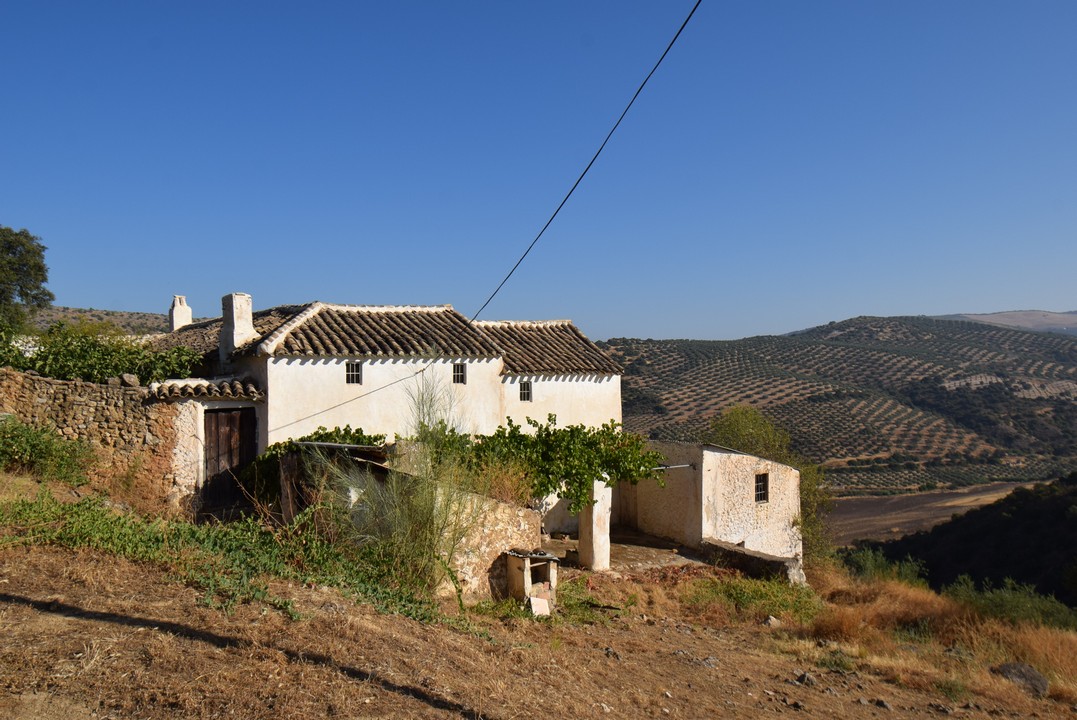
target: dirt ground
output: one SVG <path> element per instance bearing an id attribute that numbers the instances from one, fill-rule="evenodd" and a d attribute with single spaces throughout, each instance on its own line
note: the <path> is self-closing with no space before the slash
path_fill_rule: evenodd
<path id="1" fill-rule="evenodd" d="M 994 483 L 955 490 L 927 492 L 908 495 L 846 498 L 835 500 L 833 509 L 826 518 L 834 542 L 839 545 L 847 545 L 859 539 L 886 540 L 894 539 L 922 530 L 927 530 L 973 508 L 994 502 L 1009 494 L 1017 487 L 1030 487 L 1034 483 Z"/>
<path id="2" fill-rule="evenodd" d="M 381 615 L 326 588 L 279 586 L 273 590 L 294 600 L 303 617 L 296 621 L 259 606 L 246 605 L 229 614 L 200 605 L 196 591 L 165 578 L 155 569 L 95 553 L 9 546 L 0 550 L 0 718 L 15 720 L 75 720 L 81 718 L 427 718 L 614 717 L 753 718 L 786 713 L 808 717 L 870 718 L 913 717 L 1075 717 L 1072 710 L 1050 700 L 1033 700 L 1003 686 L 963 704 L 870 671 L 837 672 L 812 664 L 816 644 L 794 638 L 781 628 L 726 624 L 677 615 L 662 573 L 675 574 L 677 568 L 640 575 L 589 576 L 596 595 L 608 602 L 603 623 L 580 625 L 473 614 L 470 629 L 423 624 L 398 616 Z"/>

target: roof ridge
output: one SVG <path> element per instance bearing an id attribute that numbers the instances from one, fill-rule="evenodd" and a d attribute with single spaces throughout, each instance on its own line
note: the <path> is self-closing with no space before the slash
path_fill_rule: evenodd
<path id="1" fill-rule="evenodd" d="M 474 325 L 494 327 L 495 326 L 536 326 L 573 325 L 572 319 L 548 319 L 546 320 L 479 320 L 473 321 Z"/>
<path id="2" fill-rule="evenodd" d="M 259 355 L 272 355 L 277 349 L 282 341 L 291 331 L 317 314 L 327 305 L 319 301 L 314 301 L 287 321 L 278 327 L 274 332 L 258 343 L 255 352 Z"/>
<path id="3" fill-rule="evenodd" d="M 328 309 L 347 311 L 380 312 L 419 311 L 429 312 L 450 311 L 455 310 L 451 304 L 433 305 L 371 305 L 349 304 L 319 303 L 324 307 Z"/>

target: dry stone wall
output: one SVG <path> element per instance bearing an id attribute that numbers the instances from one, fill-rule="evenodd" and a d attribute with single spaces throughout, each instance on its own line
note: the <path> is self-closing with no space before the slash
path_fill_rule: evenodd
<path id="1" fill-rule="evenodd" d="M 84 441 L 94 449 L 95 461 L 90 473 L 92 484 L 111 491 L 128 500 L 143 506 L 160 506 L 172 491 L 176 478 L 173 468 L 177 437 L 176 420 L 180 410 L 175 404 L 152 401 L 146 388 L 51 379 L 0 367 L 0 412 L 10 413 L 22 421 L 37 427 L 54 428 L 67 439 Z"/>
<path id="2" fill-rule="evenodd" d="M 538 512 L 475 495 L 470 502 L 474 505 L 474 522 L 457 549 L 451 563 L 464 596 L 471 598 L 505 598 L 508 592 L 507 567 L 503 552 L 512 549 L 530 550 L 539 547 L 541 540 L 541 518 Z M 439 589 L 444 595 L 454 591 L 450 584 Z"/>

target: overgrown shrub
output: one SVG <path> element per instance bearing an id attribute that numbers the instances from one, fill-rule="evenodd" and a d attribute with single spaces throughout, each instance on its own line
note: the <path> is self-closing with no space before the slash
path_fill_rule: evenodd
<path id="1" fill-rule="evenodd" d="M 25 371 L 31 370 L 47 377 L 66 380 L 79 379 L 90 382 L 102 383 L 109 379 L 128 373 L 136 375 L 143 384 L 166 379 L 188 377 L 201 356 L 190 348 L 180 347 L 165 351 L 153 351 L 129 337 L 122 335 L 118 329 L 99 323 L 84 323 L 69 324 L 58 321 L 41 335 L 21 341 L 10 335 L 0 335 L 0 363 Z"/>
<path id="2" fill-rule="evenodd" d="M 358 545 L 328 541 L 305 513 L 294 526 L 272 530 L 251 516 L 231 523 L 195 524 L 177 520 L 147 519 L 131 514 L 118 514 L 98 500 L 89 498 L 75 503 L 60 503 L 44 492 L 36 499 L 0 504 L 0 545 L 54 545 L 71 548 L 91 548 L 137 561 L 152 563 L 170 571 L 171 575 L 203 592 L 202 603 L 228 611 L 239 603 L 262 603 L 296 616 L 289 601 L 272 594 L 267 580 L 277 578 L 308 584 L 336 587 L 355 599 L 370 602 L 383 611 L 398 612 L 423 621 L 436 619 L 436 608 L 408 591 L 386 586 L 380 574 L 383 570 L 370 561 Z"/>
<path id="3" fill-rule="evenodd" d="M 926 587 L 926 571 L 923 562 L 909 557 L 899 561 L 889 560 L 881 549 L 865 546 L 842 552 L 840 558 L 852 576 L 862 580 L 894 580 L 918 587 Z"/>
<path id="4" fill-rule="evenodd" d="M 362 428 L 352 429 L 349 424 L 344 426 L 329 429 L 322 426 L 310 434 L 270 445 L 249 465 L 239 474 L 238 481 L 246 494 L 256 502 L 270 508 L 275 507 L 280 498 L 280 459 L 289 453 L 298 452 L 302 447 L 299 443 L 309 442 L 332 443 L 336 444 L 379 447 L 385 444 L 385 434 L 370 435 L 364 432 Z M 325 469 L 308 468 L 315 472 L 323 472 Z"/>
<path id="5" fill-rule="evenodd" d="M 545 424 L 527 418 L 531 432 L 527 432 L 510 420 L 493 434 L 477 438 L 472 449 L 474 464 L 480 466 L 513 466 L 525 469 L 530 478 L 532 497 L 542 497 L 556 493 L 559 497 L 569 500 L 571 512 L 578 512 L 591 502 L 592 483 L 605 477 L 608 482 L 636 482 L 642 479 L 659 479 L 657 468 L 665 461 L 661 454 L 647 449 L 645 439 L 632 433 L 622 432 L 618 423 L 610 422 L 596 428 L 580 424 L 556 428 L 556 417 L 550 414 Z"/>
<path id="6" fill-rule="evenodd" d="M 93 458 L 92 451 L 88 445 L 82 442 L 67 440 L 52 430 L 34 427 L 12 417 L 0 418 L 0 468 L 9 472 L 21 472 L 31 474 L 42 479 L 58 480 L 77 487 L 87 481 L 86 471 Z"/>
<path id="7" fill-rule="evenodd" d="M 1034 586 L 1021 584 L 1009 578 L 1005 579 L 1001 587 L 993 587 L 990 581 L 985 581 L 983 588 L 978 588 L 970 576 L 962 575 L 951 585 L 943 589 L 944 594 L 970 607 L 982 616 L 1000 619 L 1015 624 L 1025 623 L 1077 630 L 1077 612 L 1051 596 L 1039 595 Z"/>
<path id="8" fill-rule="evenodd" d="M 716 605 L 726 615 L 754 621 L 762 620 L 771 615 L 790 619 L 800 623 L 807 623 L 822 609 L 822 602 L 809 586 L 792 584 L 780 579 L 763 580 L 740 577 L 728 578 L 706 578 L 693 581 L 687 586 L 684 598 L 685 604 L 703 614 L 713 613 L 710 606 Z"/>

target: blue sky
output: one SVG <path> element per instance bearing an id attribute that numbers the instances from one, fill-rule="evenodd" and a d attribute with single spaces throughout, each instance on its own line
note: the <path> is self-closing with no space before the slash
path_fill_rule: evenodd
<path id="1" fill-rule="evenodd" d="M 452 304 L 469 316 L 479 308 L 556 207 L 693 5 L 692 0 L 567 2 L 41 2 L 0 4 L 0 224 L 29 230 L 43 239 L 57 305 L 164 312 L 173 294 L 185 294 L 198 317 L 219 314 L 221 294 L 248 291 L 258 307 L 315 300 L 363 304 Z M 1077 250 L 1077 2 L 914 1 L 705 1 L 579 189 L 514 277 L 483 314 L 483 319 L 572 318 L 589 336 L 722 339 L 786 332 L 857 315 L 938 314 L 1022 309 L 1075 310 Z"/>

